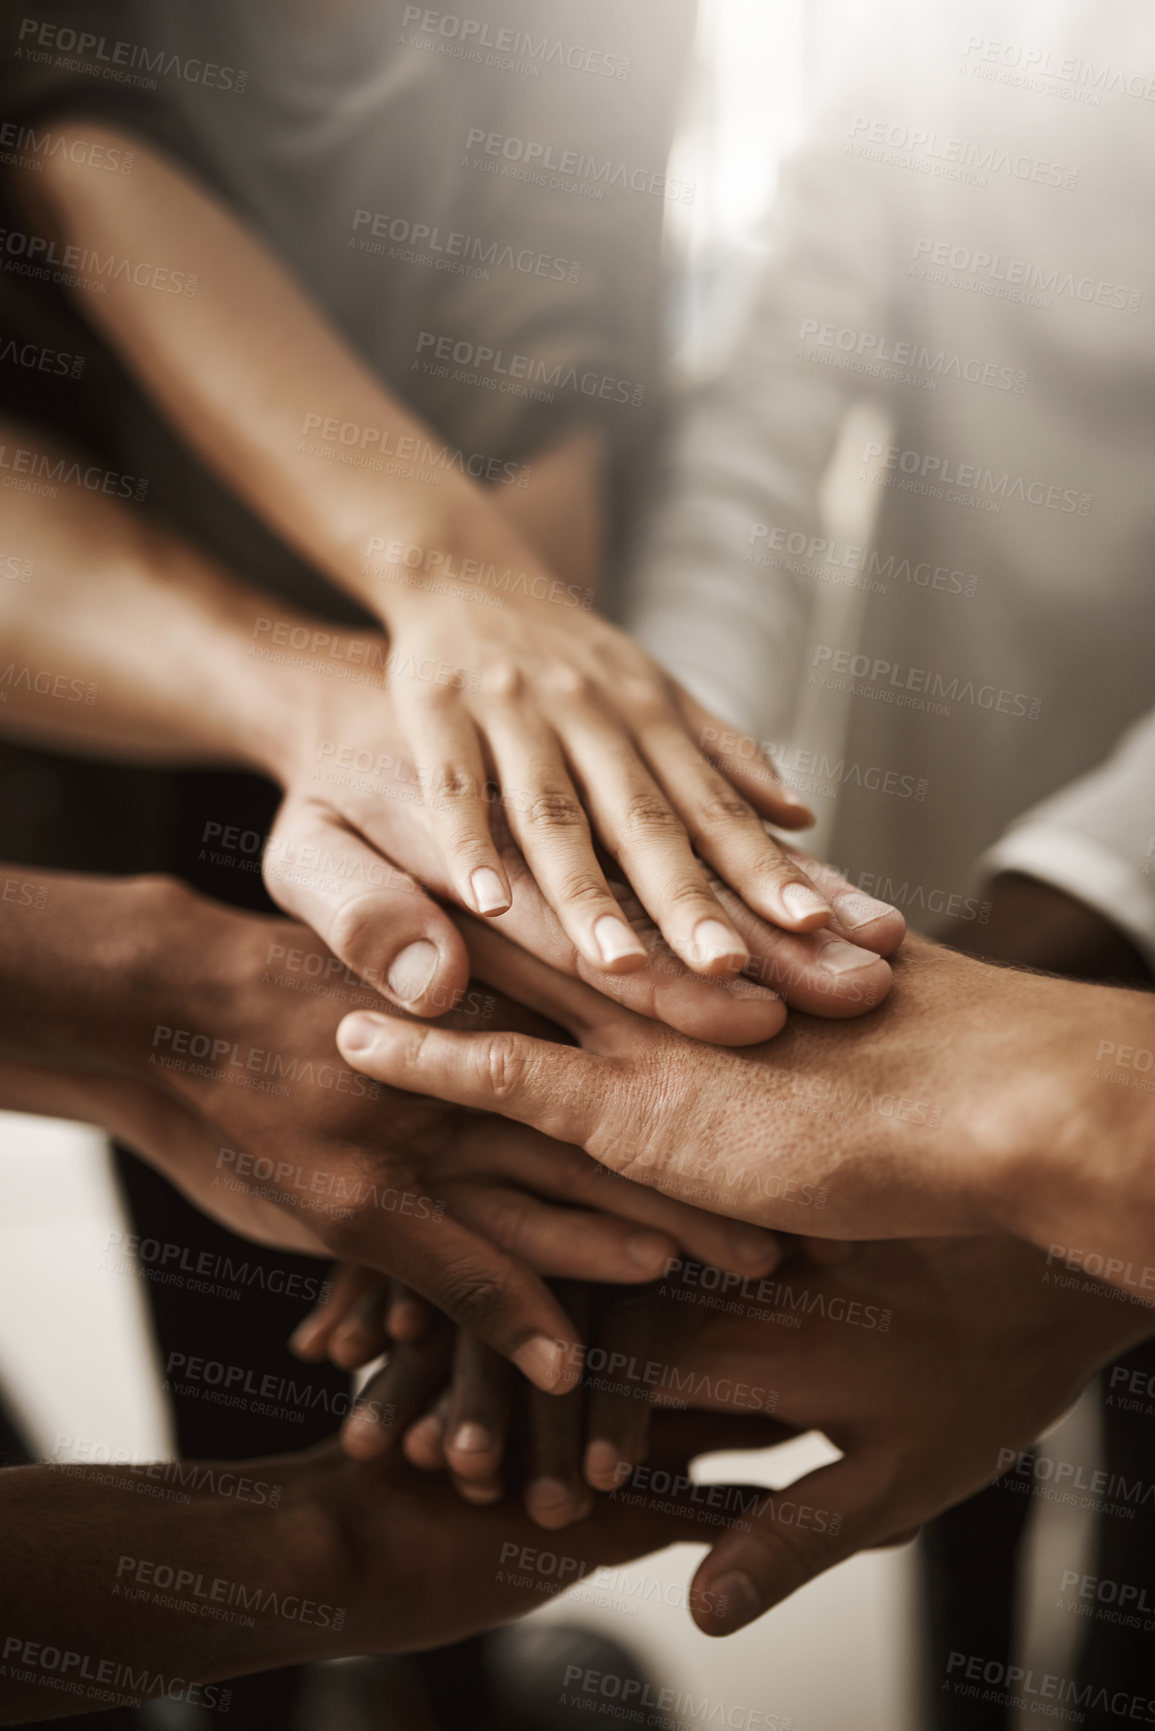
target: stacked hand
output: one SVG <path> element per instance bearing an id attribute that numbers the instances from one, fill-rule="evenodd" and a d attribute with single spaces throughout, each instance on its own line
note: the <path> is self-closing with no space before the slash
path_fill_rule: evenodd
<path id="1" fill-rule="evenodd" d="M 707 1634 L 732 1633 L 823 1571 L 863 1548 L 902 1542 L 923 1522 L 1000 1476 L 1070 1405 L 1094 1370 L 1150 1332 L 1150 1318 L 1104 1287 L 1088 1296 L 1052 1284 L 1044 1255 L 1014 1240 L 992 1237 L 875 1244 L 831 1257 L 817 1244 L 802 1246 L 768 1279 L 736 1281 L 689 1261 L 675 1261 L 661 1286 L 611 1296 L 588 1338 L 581 1385 L 559 1401 L 516 1390 L 507 1368 L 471 1338 L 432 1324 L 418 1343 L 396 1348 L 343 1433 L 348 1452 L 365 1460 L 401 1453 L 425 1472 L 447 1472 L 463 1499 L 483 1506 L 500 1500 L 510 1480 L 520 1487 L 530 1517 L 545 1527 L 583 1525 L 631 1483 L 649 1486 L 656 1463 L 649 1428 L 654 1409 L 685 1406 L 716 1411 L 769 1443 L 819 1430 L 843 1457 L 742 1508 L 696 1571 L 692 1601 L 694 1618 Z M 571 1311 L 597 1315 L 597 1298 L 588 1293 L 566 1295 Z M 369 1415 L 387 1403 L 395 1416 L 387 1429 Z M 338 1291 L 328 1307 L 332 1320 L 348 1295 Z"/>

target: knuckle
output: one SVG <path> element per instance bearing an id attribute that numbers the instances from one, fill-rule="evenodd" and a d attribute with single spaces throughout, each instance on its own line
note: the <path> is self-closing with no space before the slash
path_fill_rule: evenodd
<path id="1" fill-rule="evenodd" d="M 535 829 L 570 829 L 585 826 L 585 815 L 576 797 L 571 791 L 554 788 L 545 790 L 533 797 L 524 815 L 527 823 Z"/>
<path id="2" fill-rule="evenodd" d="M 681 821 L 673 809 L 660 793 L 649 791 L 632 795 L 628 801 L 624 817 L 624 833 L 670 834 L 679 831 L 682 827 Z"/>
<path id="3" fill-rule="evenodd" d="M 516 1035 L 499 1033 L 488 1037 L 479 1054 L 483 1078 L 496 1101 L 507 1101 L 516 1095 L 525 1079 L 527 1065 L 524 1048 Z"/>
<path id="4" fill-rule="evenodd" d="M 348 962 L 356 968 L 359 961 L 368 960 L 367 954 L 374 939 L 380 939 L 382 926 L 380 901 L 376 894 L 360 895 L 342 904 L 333 915 L 327 936 L 329 946 L 339 958 Z"/>
<path id="5" fill-rule="evenodd" d="M 670 721 L 674 719 L 669 699 L 665 691 L 653 675 L 647 672 L 640 675 L 633 674 L 623 678 L 618 686 L 619 701 L 636 716 L 647 721 Z"/>
<path id="6" fill-rule="evenodd" d="M 546 670 L 542 677 L 541 684 L 546 696 L 560 701 L 582 703 L 592 700 L 598 689 L 596 680 L 581 669 L 568 665 L 555 665 Z"/>
<path id="7" fill-rule="evenodd" d="M 719 910 L 718 905 L 703 879 L 686 876 L 673 881 L 663 889 L 663 901 L 671 907 L 700 909 L 717 917 Z"/>
<path id="8" fill-rule="evenodd" d="M 756 815 L 746 801 L 736 794 L 719 789 L 710 793 L 699 805 L 696 814 L 697 820 L 702 827 L 726 823 L 736 823 L 747 824 L 757 822 Z"/>
<path id="9" fill-rule="evenodd" d="M 616 908 L 616 904 L 605 883 L 583 872 L 574 872 L 563 877 L 558 887 L 559 898 L 567 903 L 583 906 L 609 904 Z"/>
<path id="10" fill-rule="evenodd" d="M 460 765 L 449 763 L 438 766 L 429 777 L 428 790 L 438 801 L 479 800 L 481 793 L 481 785 L 477 777 Z"/>
<path id="11" fill-rule="evenodd" d="M 500 1313 L 506 1296 L 503 1284 L 492 1272 L 474 1264 L 463 1262 L 451 1266 L 443 1271 L 440 1287 L 440 1302 L 451 1317 L 462 1327 L 472 1332 L 486 1329 Z"/>
<path id="12" fill-rule="evenodd" d="M 526 688 L 525 677 L 520 667 L 514 662 L 503 660 L 495 660 L 484 669 L 481 676 L 481 690 L 485 695 L 507 701 L 522 698 Z"/>

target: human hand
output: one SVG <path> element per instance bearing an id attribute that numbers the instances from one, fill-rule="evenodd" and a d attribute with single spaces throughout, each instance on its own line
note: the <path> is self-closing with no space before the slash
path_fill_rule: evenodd
<path id="1" fill-rule="evenodd" d="M 444 821 L 452 805 L 413 764 L 393 711 L 400 691 L 422 685 L 416 665 L 374 634 L 353 635 L 307 621 L 293 627 L 294 665 L 258 664 L 278 726 L 267 729 L 262 766 L 286 791 L 264 857 L 265 886 L 283 910 L 311 925 L 343 962 L 410 1014 L 435 1015 L 450 1005 L 469 977 L 464 946 L 450 920 L 422 889 L 467 907 L 473 844 L 456 817 L 459 854 Z M 670 948 L 627 883 L 624 860 L 612 903 L 638 951 L 611 964 L 575 940 L 550 891 L 554 876 L 538 877 L 532 864 L 574 829 L 548 802 L 528 811 L 507 787 L 500 803 L 478 799 L 513 900 L 507 912 L 491 916 L 494 925 L 525 949 L 637 1011 L 705 1040 L 738 1045 L 770 1038 L 784 1023 L 787 1005 L 831 1017 L 859 1015 L 886 996 L 892 977 L 884 960 L 900 943 L 906 927 L 897 911 L 858 893 L 834 871 L 799 854 L 798 861 L 837 911 L 828 927 L 810 934 L 786 932 L 760 918 L 727 885 L 712 877 L 713 892 L 752 958 L 745 977 L 695 974 Z M 389 690 L 366 672 L 370 687 L 332 674 L 361 664 L 389 670 Z M 523 854 L 527 825 L 540 839 Z"/>
<path id="2" fill-rule="evenodd" d="M 688 1201 L 763 1225 L 851 1239 L 1010 1230 L 1037 1244 L 1082 1245 L 1122 1285 L 1145 1264 L 1155 1226 L 1155 1175 L 1149 1159 L 1149 1110 L 1144 1095 L 1111 1085 L 1095 1067 L 1103 1052 L 1155 1047 L 1155 1009 L 1147 995 L 1092 987 L 983 966 L 923 942 L 911 942 L 894 964 L 901 988 L 870 1018 L 840 1026 L 798 1015 L 773 1043 L 722 1054 L 639 1018 L 553 973 L 482 928 L 471 935 L 476 971 L 569 1029 L 582 1042 L 580 1051 L 506 1033 L 467 1036 L 360 1015 L 342 1024 L 338 1042 L 347 1059 L 367 1074 L 463 1104 L 481 1103 L 584 1148 L 607 1167 Z"/>
<path id="3" fill-rule="evenodd" d="M 546 1391 L 571 1386 L 579 1337 L 541 1275 L 634 1283 L 652 1278 L 684 1242 L 718 1262 L 753 1272 L 773 1266 L 775 1241 L 627 1184 L 610 1187 L 585 1155 L 501 1122 L 380 1088 L 341 1064 L 334 1051 L 335 1028 L 347 1007 L 378 1000 L 354 979 L 311 990 L 314 977 L 333 978 L 328 951 L 305 929 L 220 908 L 171 883 L 147 881 L 102 891 L 101 918 L 115 917 L 132 958 L 130 979 L 103 983 L 108 1008 L 98 1029 L 80 1004 L 74 1013 L 77 1032 L 112 1074 L 157 1088 L 204 1126 L 203 1150 L 212 1150 L 213 1181 L 253 1191 L 300 1223 L 334 1255 L 398 1277 L 514 1361 Z M 519 1013 L 492 995 L 473 992 L 454 1016 L 459 1027 Z M 83 901 L 87 886 L 54 879 L 63 938 L 69 940 L 68 897 Z M 290 952 L 318 965 L 282 974 Z"/>
<path id="4" fill-rule="evenodd" d="M 746 1625 L 820 1573 L 862 1549 L 904 1542 L 918 1526 L 995 1480 L 1066 1411 L 1095 1370 L 1153 1331 L 1152 1315 L 1091 1281 L 1075 1292 L 1050 1284 L 1044 1255 L 1010 1238 L 886 1242 L 858 1247 L 846 1262 L 827 1270 L 804 1264 L 786 1271 L 774 1306 L 731 1316 L 684 1303 L 674 1360 L 706 1389 L 753 1376 L 776 1392 L 776 1420 L 798 1433 L 819 1430 L 844 1457 L 814 1471 L 766 1499 L 751 1532 L 725 1532 L 697 1570 L 690 1602 L 695 1621 L 707 1634 L 726 1635 Z M 701 1312 L 697 1327 L 684 1317 L 692 1309 Z"/>
<path id="5" fill-rule="evenodd" d="M 658 1495 L 641 1488 L 620 1499 L 597 1498 L 586 1517 L 565 1535 L 565 1571 L 554 1580 L 518 1565 L 518 1557 L 541 1555 L 543 1536 L 524 1511 L 509 1501 L 480 1507 L 461 1500 L 440 1476 L 417 1472 L 398 1455 L 370 1463 L 352 1461 L 337 1448 L 316 1452 L 331 1480 L 321 1496 L 342 1539 L 344 1584 L 327 1587 L 328 1597 L 350 1607 L 350 1622 L 341 1637 L 340 1652 L 418 1651 L 444 1644 L 522 1616 L 599 1567 L 615 1567 L 678 1542 L 699 1543 L 717 1529 L 714 1508 L 704 1509 L 701 1488 L 690 1484 L 693 1459 L 720 1450 L 763 1449 L 782 1435 L 772 1421 L 700 1412 L 658 1415 L 654 1430 L 652 1461 L 669 1486 Z M 749 1502 L 757 1493 L 750 1487 L 714 1487 L 716 1503 Z"/>
<path id="6" fill-rule="evenodd" d="M 900 1542 L 922 1523 L 998 1477 L 1063 1413 L 1095 1369 L 1155 1330 L 1152 1317 L 1091 1282 L 1078 1292 L 1049 1283 L 1045 1257 L 1011 1238 L 898 1241 L 859 1247 L 838 1256 L 796 1254 L 765 1281 L 710 1280 L 702 1265 L 679 1260 L 658 1292 L 649 1287 L 611 1299 L 580 1387 L 557 1402 L 514 1387 L 510 1370 L 460 1335 L 453 1353 L 436 1333 L 402 1354 L 372 1384 L 377 1403 L 393 1407 L 388 1432 L 355 1415 L 345 1423 L 344 1446 L 360 1459 L 385 1455 L 384 1438 L 404 1435 L 403 1452 L 417 1468 L 446 1472 L 464 1500 L 484 1504 L 500 1500 L 509 1473 L 521 1478 L 529 1518 L 550 1529 L 581 1522 L 595 1503 L 581 1479 L 611 1493 L 648 1457 L 647 1427 L 654 1408 L 669 1405 L 771 1415 L 784 1436 L 819 1430 L 844 1457 L 763 1500 L 752 1525 L 724 1532 L 697 1571 L 690 1608 L 705 1633 L 731 1634 L 821 1572 L 863 1548 Z M 503 1464 L 500 1451 L 512 1431 L 517 1443 Z"/>

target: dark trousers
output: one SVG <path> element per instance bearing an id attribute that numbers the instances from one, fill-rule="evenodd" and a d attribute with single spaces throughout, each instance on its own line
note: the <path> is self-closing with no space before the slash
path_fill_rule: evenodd
<path id="1" fill-rule="evenodd" d="M 1000 1481 L 925 1526 L 920 1543 L 920 1581 L 923 1615 L 925 1722 L 936 1731 L 1005 1731 L 1012 1720 L 1003 1705 L 957 1695 L 948 1687 L 950 1654 L 979 1655 L 1007 1666 L 1014 1661 L 1014 1612 L 1023 1554 L 1022 1541 L 1033 1498 L 1009 1489 Z M 1135 1348 L 1102 1373 L 1105 1472 L 1127 1488 L 1108 1500 L 1134 1509 L 1133 1520 L 1121 1514 L 1096 1514 L 1094 1550 L 1086 1569 L 1101 1580 L 1133 1586 L 1155 1607 L 1155 1489 L 1155 1433 L 1155 1398 L 1138 1400 L 1134 1411 L 1120 1399 L 1132 1374 L 1155 1378 L 1154 1339 Z M 1129 1718 L 1116 1710 L 1125 1696 L 1130 1714 L 1137 1699 L 1155 1701 L 1155 1630 L 1143 1626 L 1155 1611 L 1134 1613 L 1131 1595 L 1122 1617 L 1138 1616 L 1138 1627 L 1120 1618 L 1118 1605 L 1085 1598 L 1092 1617 L 1079 1617 L 1080 1636 L 1074 1682 L 1082 1731 L 1112 1731 L 1126 1723 L 1143 1723 L 1143 1714 Z M 1079 1598 L 1071 1588 L 1062 1593 L 1056 1579 L 1055 1598 Z"/>

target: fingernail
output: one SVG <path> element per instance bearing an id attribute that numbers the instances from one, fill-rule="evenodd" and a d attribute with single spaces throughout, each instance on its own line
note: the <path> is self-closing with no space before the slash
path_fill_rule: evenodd
<path id="1" fill-rule="evenodd" d="M 418 1452 L 425 1451 L 431 1456 L 436 1457 L 440 1463 L 443 1459 L 443 1440 L 440 1420 L 432 1414 L 427 1414 L 413 1423 L 406 1434 L 405 1443 L 407 1455 L 410 1449 L 414 1449 Z"/>
<path id="2" fill-rule="evenodd" d="M 479 1423 L 471 1421 L 461 1424 L 454 1433 L 449 1445 L 453 1451 L 468 1454 L 493 1453 L 496 1447 L 496 1441 L 489 1431 Z"/>
<path id="3" fill-rule="evenodd" d="M 611 915 L 605 915 L 595 923 L 594 935 L 604 962 L 610 964 L 627 957 L 646 956 L 646 950 L 627 923 Z"/>
<path id="4" fill-rule="evenodd" d="M 397 955 L 387 972 L 387 982 L 391 991 L 400 1002 L 409 1003 L 420 999 L 428 988 L 438 969 L 441 954 L 430 940 L 419 940 L 410 944 Z"/>
<path id="5" fill-rule="evenodd" d="M 548 1478 L 533 1480 L 527 1488 L 525 1502 L 527 1512 L 537 1524 L 549 1527 L 558 1527 L 580 1517 L 585 1499 L 573 1487 Z"/>
<path id="6" fill-rule="evenodd" d="M 512 1360 L 528 1379 L 545 1392 L 552 1393 L 564 1385 L 565 1344 L 539 1334 L 531 1338 L 512 1354 Z"/>
<path id="7" fill-rule="evenodd" d="M 726 1237 L 731 1256 L 739 1264 L 746 1266 L 774 1265 L 777 1259 L 778 1241 L 773 1233 L 747 1223 L 734 1223 L 727 1230 Z"/>
<path id="8" fill-rule="evenodd" d="M 817 959 L 820 966 L 836 975 L 860 969 L 868 965 L 876 965 L 880 960 L 873 952 L 843 940 L 835 938 L 828 941 L 818 952 Z"/>
<path id="9" fill-rule="evenodd" d="M 399 1300 L 389 1309 L 386 1319 L 386 1325 L 390 1334 L 397 1340 L 402 1341 L 417 1337 L 421 1334 L 425 1319 L 424 1314 L 418 1306 L 407 1300 Z"/>
<path id="10" fill-rule="evenodd" d="M 843 893 L 835 900 L 834 907 L 841 924 L 850 930 L 871 923 L 896 911 L 887 904 L 860 892 Z"/>
<path id="11" fill-rule="evenodd" d="M 715 1582 L 710 1590 L 714 1601 L 714 1608 L 711 1614 L 714 1621 L 730 1633 L 742 1628 L 759 1616 L 762 1609 L 760 1598 L 750 1577 L 743 1572 L 733 1572 L 722 1577 Z"/>
<path id="12" fill-rule="evenodd" d="M 366 1458 L 383 1451 L 387 1441 L 387 1436 L 378 1419 L 368 1408 L 358 1408 L 347 1420 L 342 1433 L 342 1441 L 347 1451 L 359 1458 Z"/>
<path id="13" fill-rule="evenodd" d="M 749 953 L 739 937 L 718 920 L 707 919 L 700 922 L 695 929 L 694 938 L 700 956 L 708 962 L 725 957 L 740 959 L 744 965 Z"/>
<path id="14" fill-rule="evenodd" d="M 491 868 L 480 868 L 473 873 L 470 880 L 475 906 L 481 914 L 489 914 L 504 910 L 510 906 L 510 897 L 496 871 Z"/>
<path id="15" fill-rule="evenodd" d="M 670 1240 L 652 1231 L 632 1234 L 626 1241 L 625 1247 L 628 1260 L 641 1270 L 661 1272 L 671 1257 L 673 1246 Z"/>
<path id="16" fill-rule="evenodd" d="M 797 919 L 810 918 L 817 914 L 829 916 L 834 912 L 831 906 L 822 896 L 808 886 L 796 883 L 785 885 L 781 893 L 782 900 L 789 913 Z"/>
<path id="17" fill-rule="evenodd" d="M 487 1506 L 500 1501 L 504 1493 L 501 1482 L 471 1483 L 467 1481 L 457 1483 L 458 1494 L 470 1504 L 478 1506 Z"/>
<path id="18" fill-rule="evenodd" d="M 610 1441 L 594 1440 L 587 1445 L 584 1462 L 584 1474 L 587 1480 L 598 1489 L 614 1489 L 629 1472 L 629 1464 L 621 1461 L 618 1449 Z"/>
<path id="19" fill-rule="evenodd" d="M 289 1341 L 290 1350 L 299 1355 L 304 1355 L 313 1350 L 312 1343 L 319 1331 L 319 1324 L 312 1319 L 305 1319 L 292 1334 Z"/>
<path id="20" fill-rule="evenodd" d="M 367 1054 L 375 1047 L 381 1019 L 365 1012 L 356 1012 L 345 1018 L 339 1028 L 339 1043 L 343 1052 L 360 1055 Z"/>

